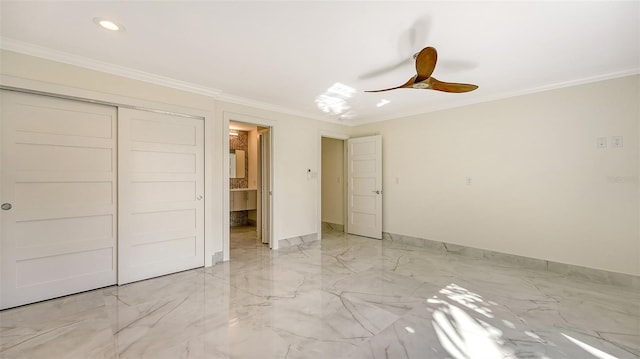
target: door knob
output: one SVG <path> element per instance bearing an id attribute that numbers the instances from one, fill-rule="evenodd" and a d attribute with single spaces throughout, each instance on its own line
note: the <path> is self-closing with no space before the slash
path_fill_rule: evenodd
<path id="1" fill-rule="evenodd" d="M 10 210 L 12 208 L 12 204 L 10 203 L 3 203 L 0 208 L 3 210 Z"/>
<path id="2" fill-rule="evenodd" d="M 198 195 L 197 198 L 197 200 L 202 200 L 203 198 L 203 196 L 202 195 Z"/>
<path id="3" fill-rule="evenodd" d="M 376 194 L 380 194 L 382 192 L 379 190 L 373 190 L 375 191 L 371 191 Z"/>

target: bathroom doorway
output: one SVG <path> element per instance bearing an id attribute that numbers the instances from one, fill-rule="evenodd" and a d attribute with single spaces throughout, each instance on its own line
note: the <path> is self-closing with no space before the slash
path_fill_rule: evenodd
<path id="1" fill-rule="evenodd" d="M 272 171 L 271 128 L 250 123 L 231 120 L 229 124 L 229 220 L 230 229 L 229 241 L 230 256 L 231 258 L 235 249 L 263 247 L 267 250 L 272 248 L 271 216 Z"/>

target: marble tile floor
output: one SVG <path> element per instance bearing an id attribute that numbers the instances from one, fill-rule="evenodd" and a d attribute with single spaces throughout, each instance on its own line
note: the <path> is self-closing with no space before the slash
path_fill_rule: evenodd
<path id="1" fill-rule="evenodd" d="M 457 359 L 530 358 L 640 358 L 640 293 L 633 289 L 593 283 L 561 275 L 429 250 L 391 241 L 381 241 L 338 233 L 325 233 L 322 240 L 274 251 L 255 240 L 255 230 L 234 229 L 231 244 L 231 261 L 208 268 L 201 268 L 118 287 L 114 286 L 0 312 L 0 358 L 453 358 Z"/>

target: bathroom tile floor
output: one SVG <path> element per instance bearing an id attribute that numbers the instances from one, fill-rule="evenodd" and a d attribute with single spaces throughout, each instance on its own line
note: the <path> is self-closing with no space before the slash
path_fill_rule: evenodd
<path id="1" fill-rule="evenodd" d="M 118 287 L 114 286 L 0 312 L 0 358 L 407 358 L 600 358 L 640 358 L 640 293 L 633 289 L 594 283 L 561 275 L 419 248 L 392 241 L 381 241 L 340 233 L 324 233 L 323 240 L 274 251 L 256 241 L 254 229 L 240 228 L 232 230 L 231 260 L 213 267 L 196 269 Z"/>

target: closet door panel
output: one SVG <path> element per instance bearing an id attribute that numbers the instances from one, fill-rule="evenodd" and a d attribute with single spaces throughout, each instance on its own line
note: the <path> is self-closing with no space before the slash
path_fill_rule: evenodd
<path id="1" fill-rule="evenodd" d="M 203 120 L 122 108 L 119 111 L 119 248 L 118 283 L 123 284 L 197 267 L 204 266 L 204 147 Z"/>
<path id="2" fill-rule="evenodd" d="M 0 309 L 7 308 L 115 284 L 116 280 L 117 187 L 116 138 L 117 119 L 115 107 L 1 90 L 1 183 L 0 187 L 1 201 L 7 209 L 0 211 L 1 286 Z"/>

